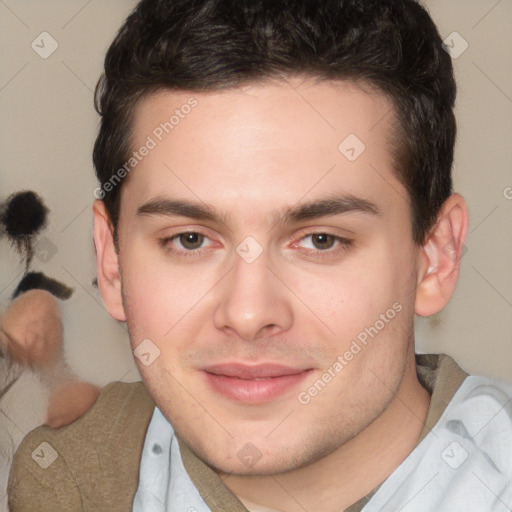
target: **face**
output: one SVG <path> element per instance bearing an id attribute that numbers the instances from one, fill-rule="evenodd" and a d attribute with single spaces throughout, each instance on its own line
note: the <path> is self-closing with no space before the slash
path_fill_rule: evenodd
<path id="1" fill-rule="evenodd" d="M 134 119 L 132 149 L 149 147 L 122 185 L 119 233 L 119 254 L 123 307 L 133 349 L 147 353 L 143 363 L 136 357 L 138 369 L 157 405 L 185 441 L 204 460 L 218 470 L 240 474 L 270 474 L 300 467 L 336 450 L 362 430 L 383 412 L 401 383 L 411 355 L 418 249 L 412 240 L 411 213 L 406 191 L 395 176 L 388 141 L 391 131 L 391 104 L 385 97 L 350 84 L 291 80 L 212 93 L 160 92 L 140 102 Z"/>

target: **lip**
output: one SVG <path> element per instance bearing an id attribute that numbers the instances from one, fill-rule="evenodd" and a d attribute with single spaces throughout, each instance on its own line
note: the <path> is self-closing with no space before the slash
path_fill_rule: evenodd
<path id="1" fill-rule="evenodd" d="M 209 373 L 242 379 L 271 378 L 299 374 L 306 370 L 305 368 L 292 367 L 274 363 L 268 363 L 253 365 L 248 365 L 237 363 L 224 363 L 210 366 L 203 369 L 205 371 Z"/>
<path id="2" fill-rule="evenodd" d="M 202 370 L 208 384 L 213 390 L 227 398 L 239 402 L 253 404 L 268 402 L 279 397 L 303 381 L 312 371 L 311 367 L 306 369 L 286 366 L 279 364 L 269 363 L 249 366 L 237 363 L 228 363 L 210 366 Z"/>

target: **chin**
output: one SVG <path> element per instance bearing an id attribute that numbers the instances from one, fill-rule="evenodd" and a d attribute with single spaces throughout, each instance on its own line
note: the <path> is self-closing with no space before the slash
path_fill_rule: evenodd
<path id="1" fill-rule="evenodd" d="M 258 436 L 244 436 L 242 441 L 229 437 L 223 442 L 212 443 L 207 445 L 200 444 L 198 448 L 188 440 L 181 436 L 188 445 L 200 458 L 217 472 L 240 476 L 266 476 L 283 474 L 310 465 L 336 450 L 340 446 L 332 436 L 326 436 L 319 444 L 318 437 L 307 435 L 302 439 L 278 438 L 273 440 L 265 439 L 266 433 Z M 251 438 L 256 440 L 250 442 Z"/>

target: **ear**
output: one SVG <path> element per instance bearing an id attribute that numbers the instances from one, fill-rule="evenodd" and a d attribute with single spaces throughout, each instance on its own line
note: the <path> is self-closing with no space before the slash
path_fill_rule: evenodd
<path id="1" fill-rule="evenodd" d="M 460 194 L 453 194 L 444 203 L 439 213 L 436 224 L 431 230 L 421 250 L 415 306 L 415 313 L 421 316 L 430 316 L 442 310 L 448 303 L 455 289 L 459 274 L 461 260 L 465 246 L 469 220 L 465 199 Z"/>
<path id="2" fill-rule="evenodd" d="M 119 266 L 119 260 L 114 243 L 113 236 L 113 228 L 107 211 L 104 204 L 101 200 L 95 200 L 93 205 L 94 225 L 94 242 L 96 250 L 96 263 L 98 287 L 107 310 L 112 317 L 119 321 L 126 321 L 122 298 L 121 280 Z"/>

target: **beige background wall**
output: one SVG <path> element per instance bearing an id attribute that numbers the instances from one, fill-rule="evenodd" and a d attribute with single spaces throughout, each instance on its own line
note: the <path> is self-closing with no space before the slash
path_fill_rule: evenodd
<path id="1" fill-rule="evenodd" d="M 0 33 L 2 48 L 0 59 L 0 200 L 19 190 L 29 188 L 41 194 L 51 210 L 50 223 L 32 267 L 75 287 L 73 298 L 64 304 L 66 353 L 70 364 L 80 376 L 102 385 L 112 380 L 140 380 L 129 349 L 126 330 L 109 317 L 104 308 L 99 293 L 91 284 L 95 274 L 91 205 L 96 184 L 91 161 L 91 150 L 99 122 L 92 105 L 93 90 L 101 69 L 104 53 L 116 30 L 135 4 L 135 0 L 0 0 Z M 456 189 L 468 199 L 471 217 L 471 226 L 458 289 L 449 307 L 441 314 L 430 320 L 420 319 L 417 330 L 418 350 L 422 352 L 445 352 L 454 356 L 467 371 L 512 381 L 512 65 L 512 3 L 508 0 L 427 0 L 426 4 L 445 38 L 455 31 L 468 43 L 467 49 L 454 60 L 459 87 L 457 110 L 459 133 L 454 170 Z M 4 308 L 24 269 L 3 239 L 0 243 L 0 306 Z M 13 432 L 18 439 L 36 420 L 17 405 L 29 403 L 33 396 L 22 379 L 2 406 L 16 422 Z M 464 48 L 463 41 L 451 36 L 454 48 L 458 53 Z M 48 58 L 43 58 L 30 46 L 34 40 L 37 50 Z M 56 51 L 48 56 L 53 44 L 58 44 Z"/>

